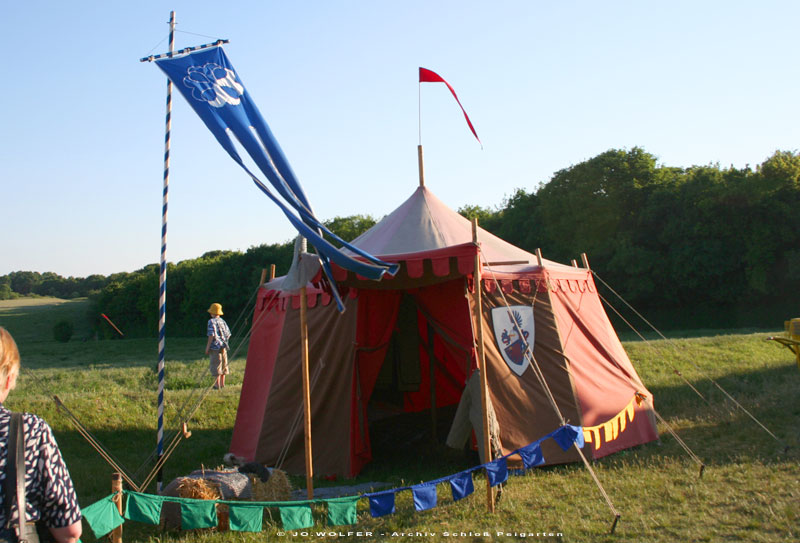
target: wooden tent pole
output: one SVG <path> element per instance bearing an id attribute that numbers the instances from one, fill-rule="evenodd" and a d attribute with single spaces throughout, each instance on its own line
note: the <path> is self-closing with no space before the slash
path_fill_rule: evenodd
<path id="1" fill-rule="evenodd" d="M 489 431 L 487 374 L 486 369 L 483 326 L 482 301 L 481 268 L 480 249 L 477 251 L 474 263 L 474 282 L 475 314 L 477 325 L 478 361 L 480 376 L 482 420 L 483 424 L 483 443 L 485 454 L 485 462 L 491 462 L 493 455 Z M 488 475 L 487 476 L 487 508 L 490 513 L 495 512 L 493 490 Z M 478 221 L 476 217 L 472 221 L 472 231 L 473 243 L 478 245 L 477 231 Z"/>
<path id="2" fill-rule="evenodd" d="M 590 269 L 590 268 L 587 255 L 585 254 L 587 253 L 581 253 L 581 258 L 584 268 L 588 269 L 586 270 Z"/>
<path id="3" fill-rule="evenodd" d="M 423 149 L 421 143 L 418 147 L 418 157 L 419 179 L 419 186 L 424 188 L 425 184 L 424 173 Z"/>
<path id="4" fill-rule="evenodd" d="M 263 285 L 266 281 L 267 273 L 267 269 L 265 268 L 263 269 L 262 269 L 260 278 L 259 282 L 259 286 Z"/>
<path id="5" fill-rule="evenodd" d="M 269 280 L 272 281 L 276 276 L 276 266 L 275 264 L 271 264 L 270 267 L 269 276 Z"/>
<path id="6" fill-rule="evenodd" d="M 300 293 L 300 309 L 301 343 L 302 375 L 304 400 L 304 432 L 307 496 L 309 500 L 313 499 L 313 466 L 311 426 L 310 388 L 309 373 L 309 360 L 308 337 L 307 314 L 307 294 L 306 287 L 302 286 Z"/>

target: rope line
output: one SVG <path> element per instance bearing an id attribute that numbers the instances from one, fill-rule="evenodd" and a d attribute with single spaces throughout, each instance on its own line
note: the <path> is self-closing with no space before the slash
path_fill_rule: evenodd
<path id="1" fill-rule="evenodd" d="M 787 445 L 781 440 L 762 423 L 748 410 L 732 396 L 715 380 L 706 374 L 693 360 L 689 359 L 689 363 L 698 371 L 700 372 L 701 376 L 708 380 L 730 400 L 737 407 L 777 442 L 786 449 Z M 597 277 L 603 284 L 607 288 L 614 294 L 632 311 L 657 333 L 657 334 L 678 352 L 681 352 L 676 343 L 665 336 L 651 323 L 634 308 L 601 278 L 596 273 L 592 271 L 593 276 Z"/>
<path id="2" fill-rule="evenodd" d="M 303 401 L 299 405 L 292 424 L 277 459 L 275 467 L 280 470 L 288 455 L 291 439 L 300 424 L 300 420 L 302 417 L 304 408 Z M 324 361 L 321 361 L 321 364 L 315 368 L 315 372 L 311 380 L 309 387 L 309 393 L 313 389 L 325 365 Z"/>
<path id="3" fill-rule="evenodd" d="M 688 446 L 678 435 L 674 430 L 661 416 L 655 409 L 649 397 L 645 399 L 651 410 L 659 421 L 667 427 L 667 429 L 676 441 L 684 450 L 701 468 L 700 474 L 701 476 L 705 467 L 704 463 Z"/>
<path id="4" fill-rule="evenodd" d="M 528 359 L 536 377 L 542 385 L 553 407 L 561 422 L 562 426 L 566 424 L 565 420 L 546 381 L 539 365 L 533 354 L 532 348 L 525 338 L 518 324 L 511 314 L 510 306 L 494 271 L 489 267 L 487 262 L 486 267 L 490 272 L 508 312 L 512 322 L 525 346 L 525 355 Z M 583 453 L 576 443 L 573 443 L 589 473 L 614 516 L 614 520 L 610 532 L 613 534 L 621 515 L 616 509 L 596 474 Z M 534 285 L 536 289 L 532 306 L 538 296 L 538 280 Z M 479 284 L 474 287 L 481 290 L 477 291 L 482 294 L 482 285 Z M 484 254 L 480 251 L 482 258 Z"/>
<path id="5" fill-rule="evenodd" d="M 63 403 L 57 395 L 52 397 L 58 408 L 67 416 L 67 418 L 71 421 L 78 431 L 101 456 L 113 468 L 118 471 L 125 480 L 135 489 L 139 488 L 138 486 L 128 474 L 126 470 L 122 468 L 118 462 L 113 458 L 84 426 L 80 422 L 68 408 Z"/>
<path id="6" fill-rule="evenodd" d="M 195 33 L 183 30 L 180 30 L 176 29 L 175 31 L 179 33 L 191 35 L 201 37 L 207 38 L 215 40 L 220 38 L 216 36 L 210 36 L 202 34 Z"/>
<path id="7" fill-rule="evenodd" d="M 630 328 L 643 342 L 647 347 L 651 349 L 653 353 L 657 355 L 659 354 L 658 349 L 637 330 L 614 306 L 599 293 L 598 292 L 598 297 L 602 300 L 605 305 L 613 311 L 621 320 L 627 324 Z M 707 405 L 711 406 L 711 403 L 674 365 L 667 361 L 667 363 L 676 375 L 680 377 L 686 385 L 692 389 Z"/>
<path id="8" fill-rule="evenodd" d="M 659 414 L 649 396 L 643 395 L 649 409 L 654 415 L 666 428 L 669 433 L 674 437 L 676 441 L 693 460 L 700 465 L 700 475 L 702 476 L 705 467 L 704 463 L 678 435 L 671 425 Z M 622 316 L 616 308 L 605 299 L 602 295 L 598 293 L 598 297 L 623 320 L 654 354 L 658 355 L 658 350 L 629 322 Z M 673 368 L 675 373 L 680 376 L 689 387 L 698 394 L 698 396 L 711 406 L 709 401 L 687 380 L 683 376 L 678 370 Z M 635 387 L 639 386 L 629 378 L 629 383 Z"/>

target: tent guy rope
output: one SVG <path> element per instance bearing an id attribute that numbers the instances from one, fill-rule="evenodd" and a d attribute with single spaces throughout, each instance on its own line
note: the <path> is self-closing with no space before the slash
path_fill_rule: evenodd
<path id="1" fill-rule="evenodd" d="M 524 345 L 524 356 L 529 360 L 530 365 L 547 396 L 562 425 L 567 424 L 544 377 L 543 373 L 533 353 L 532 348 L 522 332 L 516 320 L 512 318 L 511 321 Z M 610 531 L 613 534 L 621 516 L 578 444 L 574 442 L 574 447 L 592 478 L 614 517 Z M 488 266 L 488 262 L 484 262 L 489 271 L 506 308 L 510 315 L 511 309 L 502 287 L 493 269 Z M 537 248 L 537 255 L 540 267 L 544 272 L 544 267 L 541 258 L 541 253 Z M 475 288 L 482 293 L 482 286 L 476 283 Z M 538 296 L 538 284 L 536 290 Z"/>
<path id="2" fill-rule="evenodd" d="M 780 445 L 787 451 L 789 447 L 729 393 L 715 380 L 704 372 L 693 360 L 688 359 L 689 363 L 706 379 L 714 385 L 728 399 Z M 634 308 L 618 293 L 592 270 L 593 276 L 597 278 L 600 282 L 614 294 L 632 311 L 655 332 L 664 340 L 677 352 L 681 352 L 677 345 L 663 334 L 649 321 Z M 676 369 L 677 374 L 682 376 Z"/>

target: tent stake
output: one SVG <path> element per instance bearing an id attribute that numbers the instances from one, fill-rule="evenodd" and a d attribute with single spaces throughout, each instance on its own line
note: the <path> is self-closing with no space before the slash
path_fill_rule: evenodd
<path id="1" fill-rule="evenodd" d="M 311 416 L 310 395 L 309 372 L 308 330 L 307 325 L 307 293 L 306 288 L 304 285 L 300 291 L 301 358 L 302 358 L 302 371 L 304 402 L 304 434 L 307 495 L 309 500 L 313 499 L 313 464 L 311 430 Z"/>
<path id="2" fill-rule="evenodd" d="M 483 325 L 481 271 L 480 247 L 475 257 L 474 268 L 475 315 L 477 324 L 478 346 L 478 361 L 481 384 L 481 402 L 483 426 L 483 441 L 485 456 L 484 462 L 491 462 L 493 455 L 489 430 L 489 424 L 487 404 L 487 379 L 485 357 Z M 489 512 L 494 513 L 495 507 L 491 483 L 487 474 L 487 507 Z M 472 221 L 472 231 L 473 243 L 478 246 L 477 230 L 478 224 L 476 217 Z"/>
<path id="3" fill-rule="evenodd" d="M 614 534 L 617 525 L 621 515 L 618 513 L 617 513 L 612 524 L 612 526 L 610 530 L 610 534 Z"/>

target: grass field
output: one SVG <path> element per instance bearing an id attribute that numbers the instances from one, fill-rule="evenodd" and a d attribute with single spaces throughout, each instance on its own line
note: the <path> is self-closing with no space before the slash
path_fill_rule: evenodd
<path id="1" fill-rule="evenodd" d="M 767 333 L 737 333 L 624 344 L 643 380 L 654 394 L 658 412 L 708 467 L 700 479 L 698 467 L 661 423 L 661 441 L 598 460 L 592 465 L 621 518 L 614 535 L 608 535 L 613 516 L 583 465 L 554 466 L 510 478 L 495 514 L 487 514 L 482 480 L 476 480 L 476 493 L 454 504 L 445 485 L 439 488 L 439 506 L 426 512 L 415 513 L 409 491 L 398 494 L 396 514 L 373 520 L 363 499 L 359 504 L 359 524 L 351 529 L 374 535 L 335 538 L 358 541 L 516 541 L 521 533 L 558 533 L 562 536 L 528 536 L 536 540 L 617 542 L 732 541 L 776 542 L 800 540 L 800 453 L 800 372 L 788 350 L 763 340 Z M 6 407 L 38 413 L 51 423 L 75 482 L 83 507 L 109 495 L 112 470 L 56 408 L 51 396 L 57 395 L 123 466 L 143 478 L 150 466 L 146 461 L 156 444 L 156 340 L 91 340 L 88 327 L 77 326 L 88 305 L 85 301 L 34 300 L 0 301 L 0 324 L 13 332 L 23 356 L 23 372 L 17 388 L 8 398 Z M 165 469 L 165 481 L 202 467 L 217 467 L 229 445 L 244 368 L 245 346 L 232 362 L 231 385 L 208 396 L 190 423 L 191 438 L 180 446 Z M 454 473 L 466 468 L 462 456 L 435 446 L 411 449 L 397 442 L 391 450 L 381 452 L 354 483 L 382 480 L 400 486 Z M 179 407 L 194 404 L 198 389 L 209 385 L 202 333 L 195 339 L 167 339 L 167 421 L 171 421 Z M 280 523 L 268 523 L 261 534 L 219 533 L 215 531 L 161 532 L 157 528 L 129 522 L 124 525 L 124 541 L 196 541 L 213 542 L 333 539 L 312 534 L 332 530 L 323 525 L 324 515 L 318 514 L 311 535 L 280 535 Z M 52 340 L 52 324 L 64 317 L 75 320 L 75 338 L 67 344 Z M 707 378 L 715 381 L 775 435 L 774 439 Z M 83 541 L 95 540 L 86 528 Z"/>

